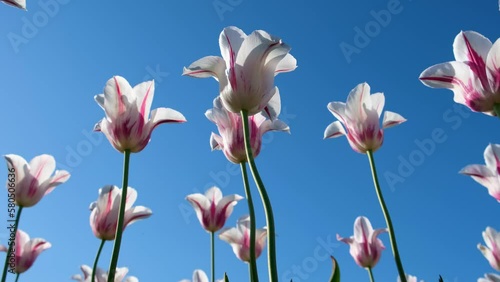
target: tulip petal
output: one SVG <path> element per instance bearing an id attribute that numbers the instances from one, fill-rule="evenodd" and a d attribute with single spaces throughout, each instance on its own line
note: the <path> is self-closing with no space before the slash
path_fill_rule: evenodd
<path id="1" fill-rule="evenodd" d="M 453 45 L 453 50 L 456 61 L 461 62 L 467 62 L 471 69 L 475 74 L 481 78 L 481 80 L 486 79 L 485 66 L 486 59 L 489 51 L 492 45 L 491 41 L 489 39 L 478 33 L 473 31 L 466 31 L 464 32 L 460 32 L 455 38 Z"/>
<path id="2" fill-rule="evenodd" d="M 500 93 L 500 39 L 497 39 L 491 48 L 489 52 L 486 60 L 487 74 L 491 91 L 494 93 Z M 498 100 L 494 102 L 500 102 Z"/>
<path id="3" fill-rule="evenodd" d="M 383 123 L 383 128 L 389 128 L 400 124 L 408 120 L 405 119 L 405 118 L 398 114 L 390 111 L 386 111 L 384 112 Z"/>
<path id="4" fill-rule="evenodd" d="M 243 235 L 238 229 L 234 228 L 223 228 L 219 234 L 219 238 L 224 241 L 230 244 L 236 244 L 240 242 L 242 240 L 243 236 Z"/>
<path id="5" fill-rule="evenodd" d="M 478 89 L 480 88 L 478 79 L 471 73 L 469 66 L 464 63 L 453 61 L 432 66 L 422 72 L 419 79 L 427 86 L 435 88 L 444 88 L 451 89 L 454 93 L 454 101 L 461 104 L 467 105 L 466 101 L 481 99 L 483 95 Z"/>
<path id="6" fill-rule="evenodd" d="M 224 28 L 219 37 L 219 41 L 220 49 L 222 56 L 228 68 L 233 68 L 236 60 L 235 56 L 239 51 L 243 42 L 247 36 L 242 30 L 234 26 Z"/>
<path id="7" fill-rule="evenodd" d="M 146 81 L 134 86 L 133 90 L 136 96 L 136 105 L 138 110 L 140 114 L 143 118 L 145 124 L 148 121 L 155 90 L 155 86 L 154 79 L 150 81 Z"/>
<path id="8" fill-rule="evenodd" d="M 49 194 L 57 186 L 61 184 L 66 182 L 70 177 L 70 173 L 64 170 L 63 170 L 61 171 L 56 171 L 53 177 L 51 177 L 47 182 L 46 180 L 46 185 L 44 182 L 43 188 L 41 185 L 40 189 L 45 191 L 45 195 Z"/>
<path id="9" fill-rule="evenodd" d="M 491 171 L 496 173 L 492 173 L 493 176 L 495 174 L 500 175 L 500 145 L 498 144 L 489 144 L 486 148 L 484 152 L 484 157 L 486 165 L 486 167 Z"/>
<path id="10" fill-rule="evenodd" d="M 222 193 L 220 189 L 214 186 L 215 187 L 212 187 L 205 192 L 205 198 L 206 196 L 209 200 L 210 201 L 216 204 L 222 199 Z"/>
<path id="11" fill-rule="evenodd" d="M 127 195 L 125 209 L 127 210 L 131 208 L 137 199 L 137 192 L 134 188 L 130 187 L 128 187 L 127 190 Z M 121 199 L 122 192 L 120 189 L 120 197 Z"/>
<path id="12" fill-rule="evenodd" d="M 54 157 L 49 155 L 43 155 L 37 156 L 31 160 L 29 165 L 31 174 L 34 178 L 33 181 L 37 181 L 40 183 L 42 183 L 49 179 L 52 173 L 54 172 L 56 164 Z"/>
<path id="13" fill-rule="evenodd" d="M 192 282 L 207 282 L 209 281 L 208 277 L 204 271 L 198 269 L 194 271 L 192 279 Z"/>
<path id="14" fill-rule="evenodd" d="M 9 171 L 10 170 L 14 169 L 15 170 L 14 174 L 15 174 L 14 182 L 17 187 L 21 179 L 23 179 L 30 173 L 28 164 L 26 160 L 20 156 L 13 154 L 9 154 L 4 156 L 6 160 Z"/>
<path id="15" fill-rule="evenodd" d="M 152 210 L 143 206 L 136 206 L 130 208 L 126 210 L 124 218 L 124 226 L 128 226 L 137 221 L 141 219 L 149 218 L 152 214 Z"/>
<path id="16" fill-rule="evenodd" d="M 276 86 L 274 94 L 262 111 L 262 113 L 264 117 L 272 120 L 276 119 L 279 115 L 281 111 L 281 102 L 279 89 Z"/>
<path id="17" fill-rule="evenodd" d="M 329 110 L 335 117 L 336 118 L 343 123 L 346 124 L 348 120 L 347 118 L 346 111 L 346 104 L 342 102 L 330 102 L 327 107 L 328 107 Z"/>
<path id="18" fill-rule="evenodd" d="M 191 203 L 197 214 L 200 213 L 200 216 L 202 216 L 202 211 L 209 209 L 211 204 L 209 200 L 207 199 L 205 195 L 198 193 L 194 193 L 196 194 L 191 194 L 186 197 L 187 200 Z"/>
<path id="19" fill-rule="evenodd" d="M 346 135 L 346 132 L 340 121 L 336 121 L 328 125 L 328 126 L 325 130 L 324 135 L 324 139 L 331 138 L 335 138 L 341 136 Z"/>
<path id="20" fill-rule="evenodd" d="M 359 216 L 355 221 L 354 226 L 354 240 L 358 242 L 369 242 L 368 238 L 372 237 L 370 236 L 374 231 L 371 224 L 369 220 L 368 221 L 366 217 Z"/>
<path id="21" fill-rule="evenodd" d="M 384 107 L 385 101 L 385 97 L 383 93 L 375 93 L 371 95 L 370 96 L 371 102 L 373 109 L 375 109 L 377 111 L 378 117 L 380 117 L 382 113 Z"/>
<path id="22" fill-rule="evenodd" d="M 479 165 L 475 164 L 473 165 L 469 165 L 462 169 L 459 173 L 471 176 L 475 181 L 486 187 L 492 187 L 496 180 L 496 175 L 487 167 L 483 165 Z"/>
<path id="23" fill-rule="evenodd" d="M 289 72 L 295 70 L 297 67 L 297 61 L 291 54 L 287 53 L 276 66 L 275 75 L 279 74 L 280 73 Z"/>
<path id="24" fill-rule="evenodd" d="M 187 68 L 183 68 L 183 75 L 200 78 L 214 77 L 218 81 L 227 84 L 225 72 L 226 64 L 223 58 L 216 56 L 206 56 L 194 62 Z"/>
<path id="25" fill-rule="evenodd" d="M 106 113 L 107 117 L 113 120 L 118 118 L 118 116 L 126 112 L 126 109 L 130 108 L 130 104 L 135 102 L 132 88 L 126 79 L 120 76 L 115 76 L 108 80 L 104 89 L 104 98 L 103 107 Z"/>
<path id="26" fill-rule="evenodd" d="M 159 125 L 163 123 L 181 123 L 186 122 L 186 120 L 184 116 L 179 112 L 175 110 L 168 108 L 158 108 L 151 111 L 151 117 L 148 123 L 147 124 L 149 133 L 150 133 Z"/>
<path id="27" fill-rule="evenodd" d="M 26 0 L 2 0 L 2 2 L 8 5 L 16 7 L 22 9 L 26 10 Z"/>
<path id="28" fill-rule="evenodd" d="M 359 120 L 365 120 L 367 117 L 367 113 L 365 109 L 372 109 L 370 94 L 370 86 L 365 82 L 360 84 L 359 84 L 353 89 L 351 91 L 348 96 L 346 104 L 345 112 L 347 116 L 351 117 L 355 116 Z"/>
<path id="29" fill-rule="evenodd" d="M 216 134 L 212 132 L 210 139 L 210 144 L 212 152 L 214 150 L 222 150 L 224 146 L 223 140 L 221 136 Z"/>

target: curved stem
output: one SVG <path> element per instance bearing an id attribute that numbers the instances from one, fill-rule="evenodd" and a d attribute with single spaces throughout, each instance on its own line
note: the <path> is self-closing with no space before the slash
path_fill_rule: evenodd
<path id="1" fill-rule="evenodd" d="M 494 112 L 499 119 L 500 117 L 500 103 L 495 103 L 493 107 L 494 111 Z"/>
<path id="2" fill-rule="evenodd" d="M 20 274 L 19 272 L 16 276 L 15 282 L 18 282 L 20 275 Z"/>
<path id="3" fill-rule="evenodd" d="M 211 282 L 215 282 L 215 256 L 214 239 L 214 232 L 210 232 L 211 242 Z"/>
<path id="4" fill-rule="evenodd" d="M 95 275 L 99 259 L 101 252 L 106 241 L 103 239 L 102 241 L 101 239 L 100 247 L 99 245 L 98 251 L 96 255 L 92 271 L 91 282 L 95 282 Z"/>
<path id="5" fill-rule="evenodd" d="M 378 199 L 383 212 L 389 233 L 390 241 L 393 254 L 397 266 L 398 272 L 402 282 L 407 282 L 405 274 L 402 263 L 400 257 L 396 241 L 396 238 L 391 218 L 387 207 L 384 200 L 380 187 L 379 183 L 372 151 L 370 149 L 367 153 L 369 161 L 373 179 L 373 181 Z"/>
<path id="6" fill-rule="evenodd" d="M 118 219 L 117 228 L 116 232 L 114 245 L 113 250 L 112 257 L 108 273 L 108 282 L 115 282 L 115 274 L 118 261 L 119 253 L 122 239 L 123 227 L 125 208 L 127 196 L 128 180 L 129 168 L 130 154 L 130 150 L 124 150 L 124 161 L 123 174 L 122 191 L 121 200 Z"/>
<path id="7" fill-rule="evenodd" d="M 372 271 L 372 269 L 373 268 L 369 267 L 367 268 L 366 268 L 369 274 L 370 280 L 370 282 L 375 282 Z"/>
<path id="8" fill-rule="evenodd" d="M 243 123 L 245 145 L 247 158 L 250 166 L 250 168 L 262 200 L 265 212 L 266 218 L 267 228 L 268 254 L 269 276 L 270 282 L 278 282 L 277 261 L 276 257 L 275 234 L 275 230 L 274 217 L 270 200 L 264 185 L 258 171 L 254 161 L 253 154 L 250 143 L 250 132 L 248 121 L 248 112 L 245 110 L 241 110 L 241 115 Z"/>
<path id="9" fill-rule="evenodd" d="M 258 274 L 256 262 L 255 242 L 256 224 L 255 213 L 254 208 L 253 201 L 249 184 L 247 171 L 245 162 L 240 163 L 240 164 L 244 186 L 246 197 L 247 199 L 250 218 L 250 260 L 249 265 L 250 281 L 254 282 L 258 282 Z"/>
<path id="10" fill-rule="evenodd" d="M 17 239 L 17 234 L 18 226 L 23 208 L 22 206 L 19 206 L 17 212 L 14 225 L 13 228 L 15 229 L 10 233 L 15 235 L 14 236 L 14 240 L 12 241 L 9 240 L 9 246 L 8 248 L 6 257 L 1 281 L 4 282 L 6 281 L 6 278 L 8 270 L 9 263 L 9 259 L 11 256 L 12 251 L 13 253 L 13 248 L 12 248 L 15 243 L 16 237 Z M 12 236 L 9 237 L 12 238 Z"/>

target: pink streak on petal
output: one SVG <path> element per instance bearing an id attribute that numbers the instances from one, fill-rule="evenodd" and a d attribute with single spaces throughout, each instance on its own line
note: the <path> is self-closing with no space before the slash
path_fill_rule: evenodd
<path id="1" fill-rule="evenodd" d="M 486 66 L 485 62 L 481 56 L 473 49 L 468 39 L 465 35 L 463 32 L 463 34 L 464 40 L 466 44 L 468 51 L 468 57 L 470 61 L 468 64 L 471 69 L 478 77 L 479 78 L 484 89 L 490 89 L 486 73 Z"/>
<path id="2" fill-rule="evenodd" d="M 122 97 L 124 95 L 122 95 L 120 87 L 116 77 L 113 77 L 117 90 L 119 106 L 119 113 L 123 113 L 125 110 L 125 105 L 123 104 Z"/>
<path id="3" fill-rule="evenodd" d="M 229 69 L 231 73 L 231 74 L 229 77 L 229 79 L 232 89 L 235 90 L 237 89 L 237 82 L 235 70 L 235 53 L 233 49 L 230 41 L 224 32 L 224 34 L 225 36 L 229 46 L 230 56 L 230 64 Z"/>

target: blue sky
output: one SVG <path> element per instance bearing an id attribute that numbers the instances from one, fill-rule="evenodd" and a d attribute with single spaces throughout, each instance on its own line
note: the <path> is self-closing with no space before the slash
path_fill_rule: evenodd
<path id="1" fill-rule="evenodd" d="M 375 155 L 383 192 L 392 215 L 405 270 L 427 281 L 436 281 L 440 273 L 447 282 L 476 281 L 478 277 L 493 271 L 475 245 L 483 242 L 481 233 L 488 226 L 500 229 L 498 218 L 499 205 L 484 188 L 458 171 L 468 164 L 483 163 L 483 151 L 489 143 L 500 143 L 497 119 L 456 106 L 451 91 L 426 88 L 418 79 L 420 72 L 434 64 L 453 60 L 452 45 L 454 37 L 462 30 L 474 30 L 495 41 L 499 36 L 500 14 L 497 1 L 414 0 L 288 1 L 239 0 L 118 2 L 114 1 L 28 0 L 28 12 L 0 4 L 0 57 L 1 63 L 0 94 L 2 98 L 0 154 L 17 154 L 29 159 L 44 153 L 54 155 L 60 168 L 71 171 L 71 179 L 34 207 L 24 209 L 20 227 L 33 237 L 43 237 L 54 246 L 42 254 L 31 269 L 20 277 L 20 281 L 69 281 L 82 264 L 91 265 L 99 243 L 89 227 L 89 204 L 97 199 L 97 189 L 107 184 L 121 185 L 122 157 L 100 133 L 92 133 L 93 125 L 105 115 L 93 98 L 113 75 L 123 75 L 132 85 L 155 78 L 156 90 L 152 108 L 170 107 L 184 113 L 188 123 L 160 125 L 154 132 L 148 148 L 131 158 L 130 186 L 138 190 L 138 204 L 152 208 L 154 216 L 129 227 L 125 232 L 119 265 L 129 267 L 130 273 L 143 281 L 177 281 L 190 277 L 197 267 L 209 272 L 209 236 L 200 226 L 184 196 L 218 185 L 225 194 L 244 194 L 239 168 L 229 163 L 220 151 L 210 152 L 209 136 L 216 128 L 204 115 L 218 92 L 218 84 L 212 79 L 197 79 L 181 76 L 183 67 L 206 55 L 220 55 L 218 37 L 224 27 L 234 25 L 249 33 L 259 28 L 280 37 L 291 46 L 299 67 L 293 72 L 279 75 L 276 80 L 282 99 L 282 118 L 289 124 L 292 134 L 272 133 L 264 137 L 265 146 L 256 161 L 275 209 L 280 281 L 327 281 L 331 265 L 324 254 L 333 254 L 341 264 L 343 281 L 368 281 L 367 272 L 355 264 L 346 245 L 336 242 L 335 235 L 351 236 L 355 217 L 365 215 L 377 229 L 385 224 L 375 193 L 366 156 L 352 151 L 345 138 L 323 140 L 324 128 L 335 119 L 325 107 L 330 101 L 345 101 L 349 91 L 361 82 L 369 82 L 373 92 L 385 92 L 387 109 L 403 115 L 409 121 L 386 131 L 384 145 Z M 236 259 L 229 245 L 217 240 L 217 277 L 227 270 L 232 281 L 247 281 L 247 266 Z M 387 248 L 373 272 L 377 281 L 396 281 L 397 271 L 391 255 L 388 234 L 381 237 Z M 417 145 L 433 136 L 434 131 L 441 132 L 443 140 L 426 153 Z M 248 211 L 245 202 L 239 202 L 226 226 L 234 226 L 238 217 Z M 112 245 L 108 242 L 99 266 L 107 269 Z M 267 281 L 265 252 L 259 261 L 260 280 Z M 257 227 L 266 225 L 261 204 L 257 200 Z M 6 206 L 0 217 L 7 226 L 7 193 L 1 193 L 0 200 Z M 357 29 L 371 32 L 365 42 L 356 41 Z M 390 173 L 401 176 L 398 182 L 386 181 Z M 349 55 L 341 48 L 348 45 L 358 48 Z M 3 231 L 0 239 L 4 244 L 9 234 Z M 406 163 L 417 156 L 423 156 L 419 162 Z M 377 15 L 391 15 L 376 23 Z"/>

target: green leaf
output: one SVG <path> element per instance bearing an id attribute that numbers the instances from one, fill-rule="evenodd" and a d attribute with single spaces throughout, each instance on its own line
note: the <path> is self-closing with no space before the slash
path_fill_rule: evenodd
<path id="1" fill-rule="evenodd" d="M 441 275 L 439 275 L 439 282 L 444 282 L 444 281 Z"/>
<path id="2" fill-rule="evenodd" d="M 340 282 L 340 268 L 337 261 L 336 260 L 333 256 L 331 256 L 332 262 L 332 273 L 329 281 L 332 282 Z"/>
<path id="3" fill-rule="evenodd" d="M 228 279 L 227 273 L 224 273 L 224 282 L 229 282 L 229 277 Z"/>

